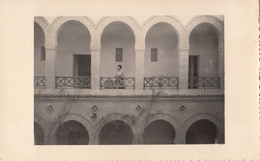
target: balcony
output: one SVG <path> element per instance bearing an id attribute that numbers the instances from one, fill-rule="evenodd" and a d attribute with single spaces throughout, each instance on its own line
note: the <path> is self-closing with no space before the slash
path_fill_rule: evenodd
<path id="1" fill-rule="evenodd" d="M 55 87 L 58 89 L 91 89 L 91 78 L 87 76 L 56 76 L 55 79 Z M 145 77 L 144 80 L 144 89 L 179 89 L 179 78 L 177 77 Z M 118 78 L 116 77 L 100 77 L 100 89 L 135 89 L 135 78 L 133 77 Z M 219 77 L 189 77 L 188 82 L 188 89 L 220 89 L 221 85 L 221 78 Z M 46 80 L 45 76 L 35 76 L 34 79 L 34 87 L 37 88 L 46 88 Z"/>
<path id="2" fill-rule="evenodd" d="M 103 89 L 135 89 L 135 78 L 133 77 L 117 78 L 119 77 L 101 77 L 100 80 L 100 88 Z"/>
<path id="3" fill-rule="evenodd" d="M 159 88 L 159 89 L 163 88 L 167 88 L 178 89 L 178 77 L 145 77 L 144 80 L 144 89 Z"/>
<path id="4" fill-rule="evenodd" d="M 34 79 L 34 87 L 41 88 L 45 88 L 46 84 L 45 81 L 45 77 L 43 76 L 35 76 Z"/>
<path id="5" fill-rule="evenodd" d="M 188 86 L 189 89 L 218 89 L 220 88 L 221 78 L 219 77 L 189 77 Z"/>
<path id="6" fill-rule="evenodd" d="M 56 88 L 68 88 L 85 89 L 90 89 L 91 87 L 91 78 L 86 76 L 81 76 L 65 77 L 57 76 L 55 81 L 56 83 Z"/>

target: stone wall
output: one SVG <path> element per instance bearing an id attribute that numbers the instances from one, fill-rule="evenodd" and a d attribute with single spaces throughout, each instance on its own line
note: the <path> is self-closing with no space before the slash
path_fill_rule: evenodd
<path id="1" fill-rule="evenodd" d="M 144 130 L 152 121 L 159 120 L 164 120 L 170 123 L 175 129 L 175 135 L 174 143 L 179 144 L 185 144 L 185 138 L 186 132 L 191 125 L 196 121 L 204 119 L 208 120 L 215 124 L 218 130 L 218 143 L 224 143 L 224 98 L 221 96 L 195 96 L 191 97 L 179 96 L 146 96 L 138 97 L 132 96 L 112 97 L 108 96 L 104 97 L 75 96 L 37 97 L 35 99 L 35 120 L 43 129 L 45 136 L 45 144 L 55 144 L 55 134 L 58 127 L 66 121 L 71 120 L 77 121 L 85 126 L 89 134 L 90 140 L 89 144 L 98 144 L 98 135 L 103 126 L 114 120 L 121 120 L 130 126 L 133 132 L 134 136 L 133 144 L 141 144 L 143 139 L 142 136 Z"/>

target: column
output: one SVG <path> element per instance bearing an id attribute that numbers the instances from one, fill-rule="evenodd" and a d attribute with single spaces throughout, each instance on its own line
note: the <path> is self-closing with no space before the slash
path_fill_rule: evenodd
<path id="1" fill-rule="evenodd" d="M 138 90 L 143 90 L 144 82 L 144 61 L 145 53 L 145 49 L 135 49 L 135 89 Z"/>
<path id="2" fill-rule="evenodd" d="M 174 144 L 186 144 L 186 139 L 185 138 L 186 136 L 184 135 L 186 135 L 183 131 L 182 129 L 176 129 L 175 137 L 174 140 Z"/>
<path id="3" fill-rule="evenodd" d="M 188 89 L 188 74 L 189 62 L 188 64 L 189 58 L 189 52 L 188 48 L 181 48 L 181 50 L 180 48 L 178 52 L 179 66 L 179 89 Z"/>
<path id="4" fill-rule="evenodd" d="M 49 126 L 46 132 L 45 131 L 44 141 L 44 145 L 55 145 L 56 143 L 55 133 L 51 127 L 50 129 L 51 125 L 49 125 Z"/>
<path id="5" fill-rule="evenodd" d="M 95 136 L 93 132 L 95 131 L 92 129 L 88 129 L 89 139 L 89 143 L 87 144 L 92 145 L 97 145 L 97 143 L 95 143 L 95 137 L 93 136 Z"/>
<path id="6" fill-rule="evenodd" d="M 46 89 L 49 89 L 54 90 L 55 88 L 55 76 L 56 64 L 57 48 L 56 46 L 52 44 L 47 44 L 49 45 L 45 45 L 46 58 L 45 67 L 45 73 L 46 85 Z"/>
<path id="7" fill-rule="evenodd" d="M 101 51 L 100 48 L 92 48 L 91 51 L 91 89 L 94 90 L 100 90 L 100 55 Z"/>
<path id="8" fill-rule="evenodd" d="M 219 76 L 221 81 L 220 84 L 220 89 L 224 89 L 224 81 L 225 83 L 224 74 L 225 76 L 224 71 L 224 47 L 222 46 L 218 48 L 218 52 L 219 56 L 218 54 L 219 60 Z"/>
<path id="9" fill-rule="evenodd" d="M 135 134 L 133 137 L 133 144 L 134 144 L 138 145 L 139 143 L 139 145 L 144 143 L 143 142 L 142 136 L 143 138 L 142 134 Z"/>

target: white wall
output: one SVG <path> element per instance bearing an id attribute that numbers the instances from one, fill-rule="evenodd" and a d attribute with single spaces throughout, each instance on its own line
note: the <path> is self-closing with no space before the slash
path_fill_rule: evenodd
<path id="1" fill-rule="evenodd" d="M 58 47 L 57 51 L 56 68 L 56 75 L 59 76 L 73 76 L 73 54 L 78 54 L 76 55 L 82 54 L 86 55 L 84 54 L 90 55 L 90 44 L 91 38 L 89 32 L 85 26 L 79 22 L 75 21 L 70 21 L 65 23 L 58 34 Z"/>
<path id="2" fill-rule="evenodd" d="M 45 61 L 42 61 L 41 58 L 41 46 L 42 48 L 45 44 L 45 36 L 43 31 L 41 27 L 36 23 L 34 23 L 34 76 L 45 76 Z"/>
<path id="3" fill-rule="evenodd" d="M 158 76 L 173 76 L 178 77 L 178 72 L 179 68 L 178 61 L 178 52 L 177 48 L 178 40 L 176 33 L 174 29 L 171 25 L 164 23 L 158 23 L 151 27 L 151 29 L 147 32 L 146 39 L 145 60 L 145 70 L 144 75 L 145 77 Z M 151 62 L 151 48 L 158 48 L 158 61 L 156 62 Z"/>
<path id="4" fill-rule="evenodd" d="M 133 33 L 131 29 L 125 24 L 121 22 L 113 22 L 106 27 L 103 32 L 101 42 L 101 57 L 100 70 L 101 77 L 111 77 L 115 76 L 118 64 L 121 64 L 124 71 L 124 75 L 127 77 L 134 77 L 135 75 L 135 52 L 134 48 L 135 38 Z M 123 62 L 116 62 L 115 59 L 115 49 L 117 48 L 123 48 Z"/>
<path id="5" fill-rule="evenodd" d="M 218 77 L 218 39 L 216 33 L 213 29 L 213 27 L 208 25 L 209 24 L 201 24 L 194 28 L 191 34 L 190 39 L 190 55 L 199 55 L 199 76 L 202 77 Z"/>

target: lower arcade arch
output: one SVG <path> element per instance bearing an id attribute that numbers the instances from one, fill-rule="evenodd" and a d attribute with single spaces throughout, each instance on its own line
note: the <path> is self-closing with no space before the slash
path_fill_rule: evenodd
<path id="1" fill-rule="evenodd" d="M 56 144 L 59 145 L 88 145 L 89 143 L 89 135 L 87 130 L 82 124 L 78 122 L 73 120 L 70 120 L 63 123 L 63 124 L 58 127 L 56 134 Z"/>
<path id="2" fill-rule="evenodd" d="M 143 135 L 143 143 L 146 144 L 174 144 L 175 130 L 173 126 L 168 122 L 164 120 L 156 120 L 152 122 L 145 128 Z"/>
<path id="3" fill-rule="evenodd" d="M 132 130 L 130 126 L 124 122 L 119 120 L 114 120 L 104 125 L 100 131 L 98 140 L 99 144 L 104 145 L 113 145 L 128 144 L 132 144 L 133 142 L 133 134 Z"/>
<path id="4" fill-rule="evenodd" d="M 186 133 L 186 137 L 185 137 L 187 145 L 188 144 L 213 144 L 217 143 L 217 136 L 218 130 L 215 124 L 208 120 L 204 119 L 194 122 L 190 127 L 189 127 Z"/>

